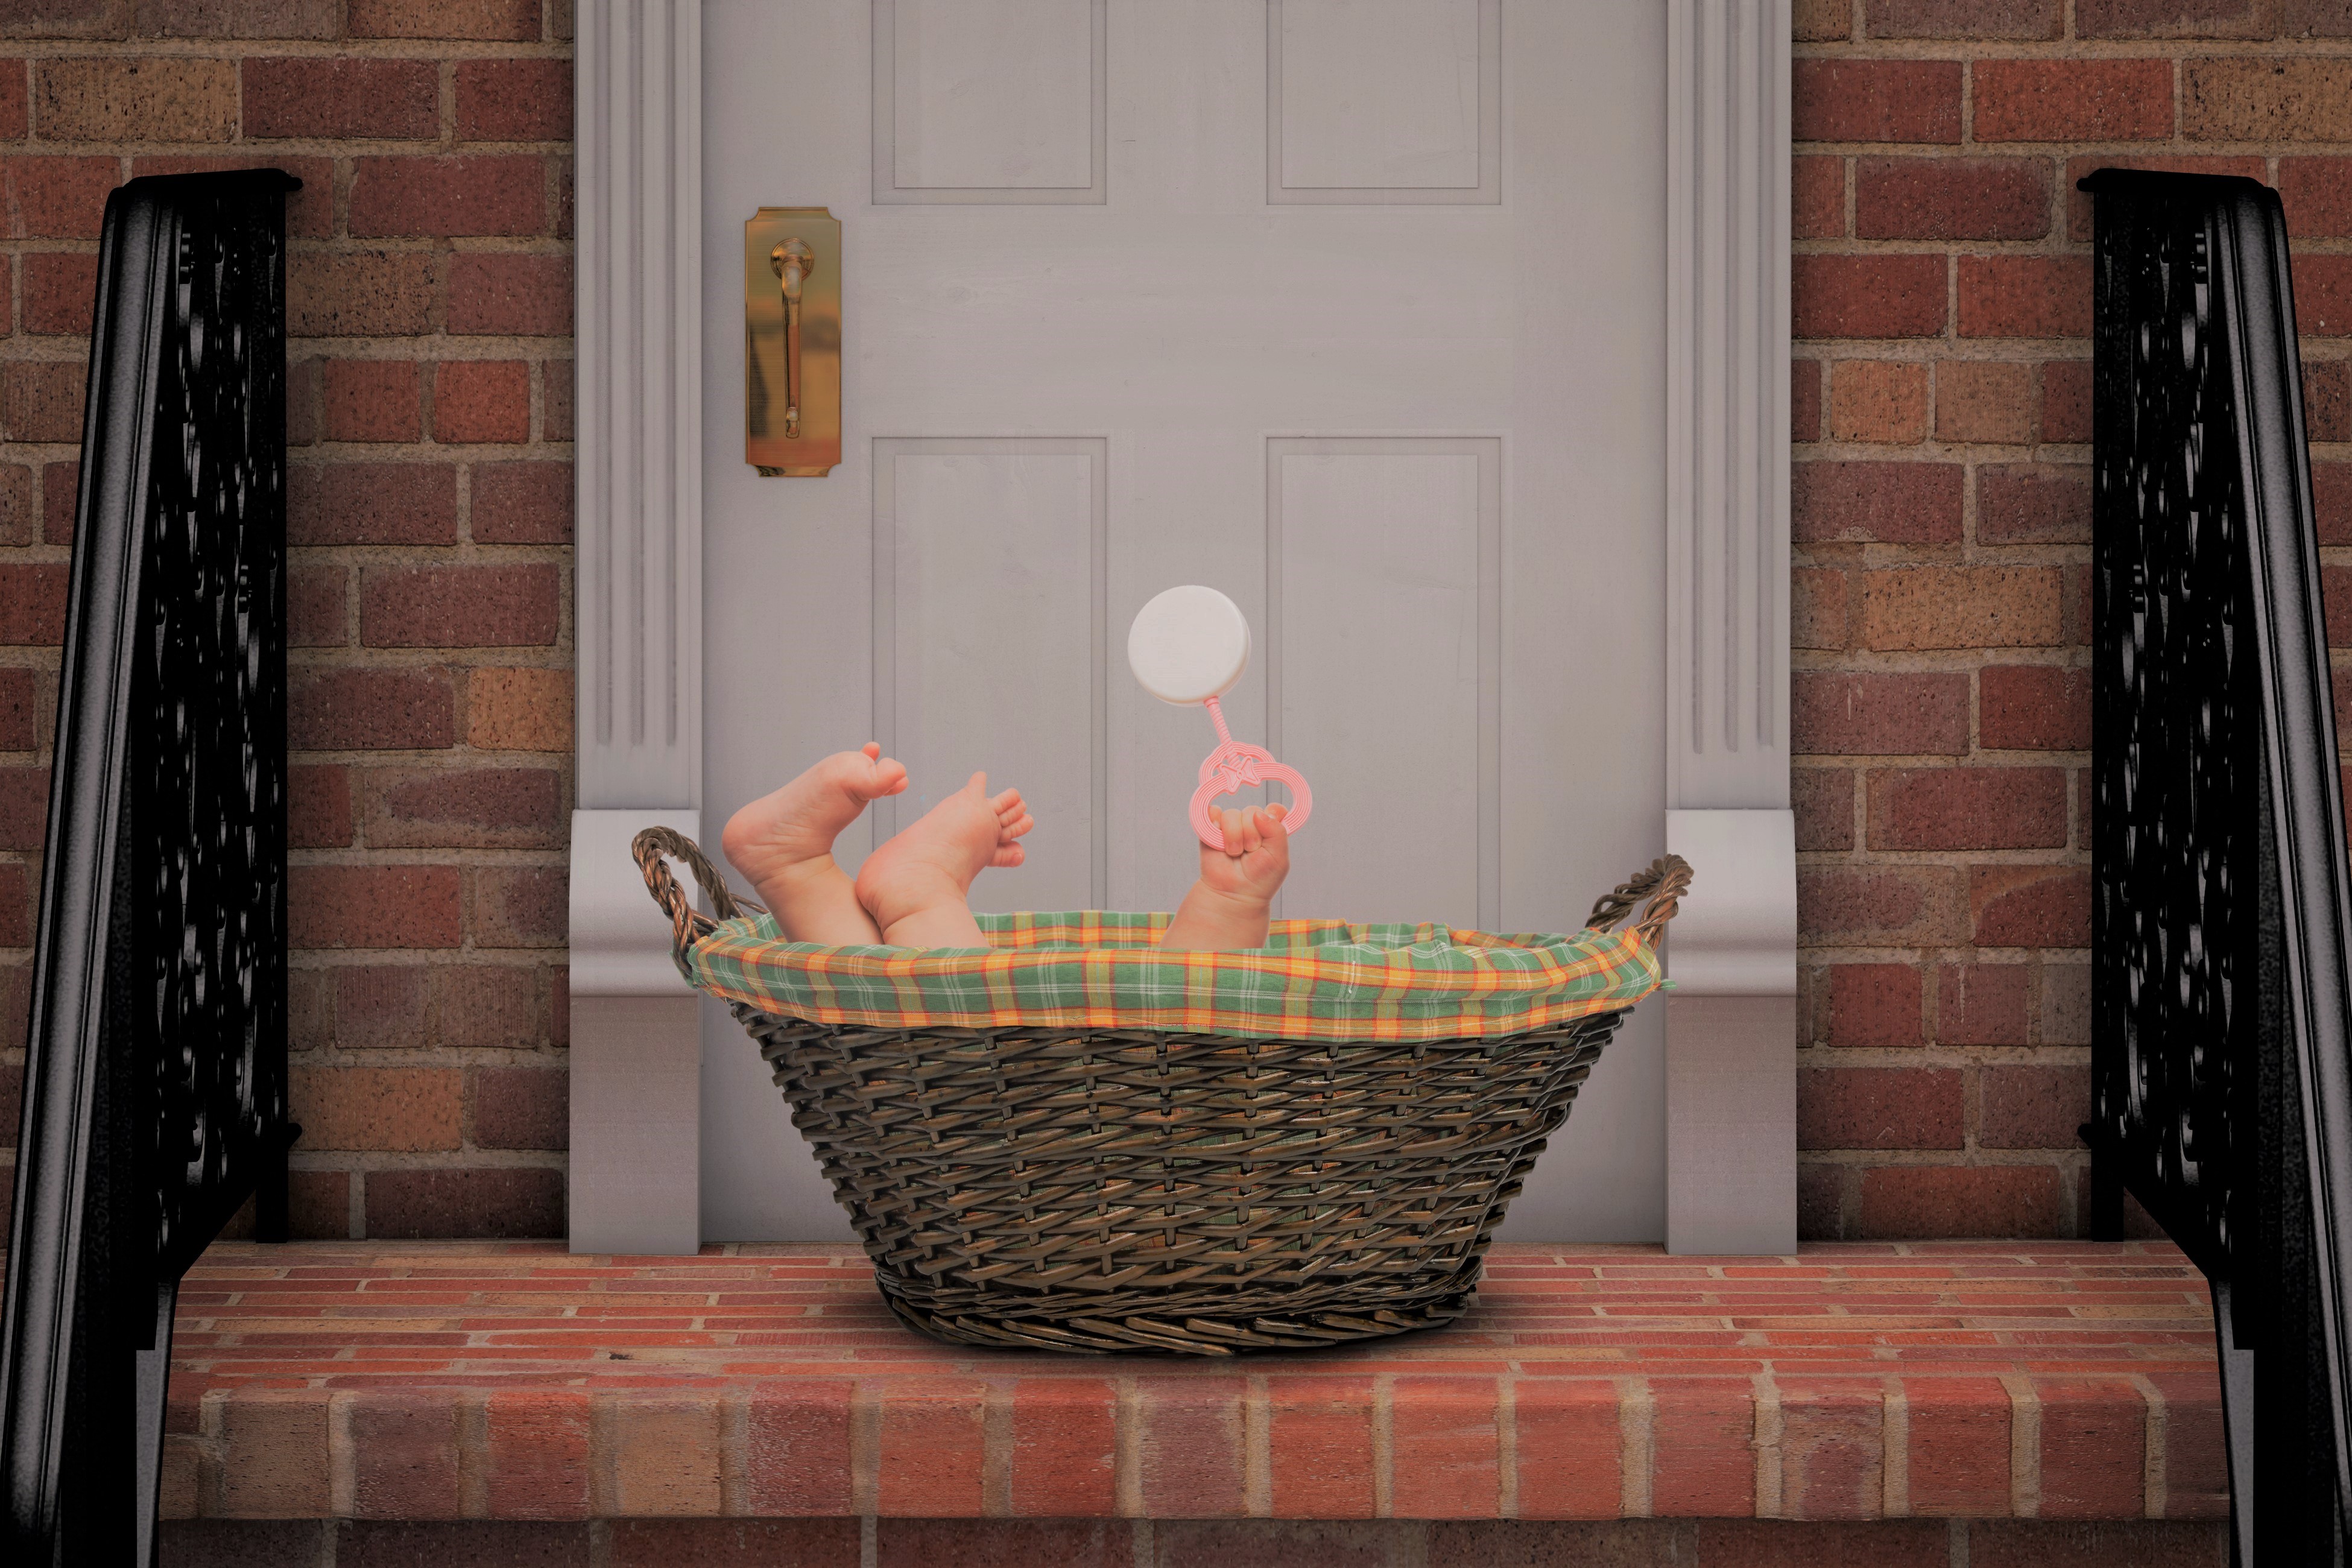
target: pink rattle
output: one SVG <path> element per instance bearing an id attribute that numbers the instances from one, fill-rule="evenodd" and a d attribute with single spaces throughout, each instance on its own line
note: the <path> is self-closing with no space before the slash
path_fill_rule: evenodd
<path id="1" fill-rule="evenodd" d="M 1191 801 L 1188 815 L 1198 838 L 1214 850 L 1224 848 L 1223 835 L 1210 809 L 1219 797 L 1269 781 L 1286 784 L 1294 799 L 1285 817 L 1285 831 L 1294 834 L 1305 826 L 1312 807 L 1311 793 L 1304 778 L 1262 748 L 1237 742 L 1230 734 L 1219 700 L 1237 684 L 1247 665 L 1252 644 L 1247 620 L 1231 598 L 1206 585 L 1186 585 L 1171 588 L 1153 597 L 1138 615 L 1129 634 L 1129 664 L 1140 685 L 1154 697 L 1176 706 L 1205 705 L 1220 744 L 1200 766 L 1200 784 Z"/>

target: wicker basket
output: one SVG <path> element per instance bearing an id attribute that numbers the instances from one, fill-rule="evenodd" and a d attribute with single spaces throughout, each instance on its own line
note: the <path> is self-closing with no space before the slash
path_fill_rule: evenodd
<path id="1" fill-rule="evenodd" d="M 947 1342 L 1076 1352 L 1222 1354 L 1385 1336 L 1448 1322 L 1467 1309 L 1492 1233 L 1623 1016 L 1620 1010 L 1498 1038 L 1347 1044 L 1079 1027 L 885 1029 L 811 1023 L 729 1004 L 760 1047 L 872 1259 L 885 1300 L 909 1325 Z M 672 920 L 679 962 L 718 922 L 696 910 L 663 859 L 688 864 L 724 920 L 755 910 L 688 838 L 653 828 L 635 841 L 649 888 Z M 1689 880 L 1689 867 L 1669 856 L 1598 901 L 1588 925 L 1608 930 L 1647 898 L 1636 931 L 1654 944 Z"/>

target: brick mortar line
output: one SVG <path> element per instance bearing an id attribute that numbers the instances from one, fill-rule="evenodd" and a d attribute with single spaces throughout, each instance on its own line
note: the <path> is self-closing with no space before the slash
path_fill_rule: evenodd
<path id="1" fill-rule="evenodd" d="M 1370 1416 L 1372 1516 L 1385 1520 L 1393 1516 L 1394 1479 L 1394 1436 L 1393 1373 L 1377 1373 L 1373 1375 Z"/>
<path id="2" fill-rule="evenodd" d="M 1270 1435 L 1271 1413 L 1267 1379 L 1264 1373 L 1248 1374 L 1242 1397 L 1244 1511 L 1247 1517 L 1267 1518 L 1273 1515 Z"/>
<path id="3" fill-rule="evenodd" d="M 1652 1517 L 1654 1502 L 1655 1397 L 1646 1376 L 1630 1375 L 1612 1379 L 1618 1393 L 1621 1479 L 1621 1518 Z"/>
<path id="4" fill-rule="evenodd" d="M 2352 61 L 2352 40 L 2320 37 L 2299 38 L 2154 37 L 2102 39 L 2068 37 L 2055 39 L 1857 37 L 1792 42 L 1792 58 L 1850 61 L 1901 60 L 1961 64 L 2023 62 L 2057 64 L 2091 63 L 2138 58 L 2192 60 L 2253 58 L 2316 58 Z"/>
<path id="5" fill-rule="evenodd" d="M 1901 1374 L 1889 1375 L 1882 1383 L 1882 1518 L 1897 1519 L 1911 1517 L 1908 1458 L 1909 1431 L 1907 1394 Z"/>
<path id="6" fill-rule="evenodd" d="M 1752 1471 L 1753 1515 L 1760 1519 L 1786 1519 L 1790 1517 L 1785 1493 L 1784 1415 L 1775 1375 L 1768 1369 L 1751 1379 L 1753 1468 Z"/>

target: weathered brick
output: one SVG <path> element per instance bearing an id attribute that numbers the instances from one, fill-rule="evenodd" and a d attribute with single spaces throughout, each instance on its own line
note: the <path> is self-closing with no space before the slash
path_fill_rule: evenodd
<path id="1" fill-rule="evenodd" d="M 572 360 L 544 361 L 538 366 L 543 417 L 543 437 L 551 441 L 572 441 L 574 437 L 575 369 Z"/>
<path id="2" fill-rule="evenodd" d="M 1116 1386 L 1105 1378 L 1051 1377 L 1017 1379 L 1012 1392 L 1011 1503 L 1015 1516 L 1067 1520 L 1112 1517 L 1117 1513 L 1114 1473 Z"/>
<path id="3" fill-rule="evenodd" d="M 1845 161 L 1840 157 L 1805 156 L 1791 160 L 1792 237 L 1799 239 L 1843 237 L 1846 231 Z"/>
<path id="4" fill-rule="evenodd" d="M 2283 157 L 2279 159 L 2277 186 L 2284 209 L 2290 234 L 2295 237 L 2352 237 L 2352 157 Z"/>
<path id="5" fill-rule="evenodd" d="M 1837 361 L 1832 369 L 1831 436 L 1834 441 L 1914 446 L 1926 438 L 1928 367 L 1917 362 Z"/>
<path id="6" fill-rule="evenodd" d="M 1798 882 L 1800 929 L 1813 942 L 1836 944 L 1842 939 L 1864 945 L 1921 945 L 1966 940 L 1968 910 L 1958 869 L 1937 866 L 1906 865 L 1877 867 L 1800 866 Z"/>
<path id="7" fill-rule="evenodd" d="M 516 461 L 478 464 L 472 469 L 472 500 L 469 536 L 478 542 L 513 543 L 571 543 L 573 521 L 573 469 L 569 462 Z"/>
<path id="8" fill-rule="evenodd" d="M 2048 234 L 2051 218 L 2051 172 L 2046 161 L 2028 158 L 1957 159 L 1941 155 L 1859 159 L 1855 182 L 1855 234 L 1864 239 L 2033 239 Z"/>
<path id="9" fill-rule="evenodd" d="M 2090 361 L 2084 360 L 2046 362 L 2042 368 L 2041 438 L 2046 442 L 2084 443 L 2092 439 L 2092 380 Z"/>
<path id="10" fill-rule="evenodd" d="M 2069 542 L 2086 543 L 2090 541 L 2092 497 L 2088 466 L 2071 467 L 1989 467 L 1978 469 L 1978 540 L 1985 543 Z"/>
<path id="11" fill-rule="evenodd" d="M 484 750 L 568 752 L 572 744 L 573 674 L 569 668 L 493 668 L 475 669 L 469 673 L 467 700 L 467 744 Z"/>
<path id="12" fill-rule="evenodd" d="M 2007 1388 L 1994 1378 L 1937 1378 L 1904 1379 L 1907 1428 L 1906 1464 L 1910 1506 L 1915 1513 L 1930 1517 L 2004 1514 L 2011 1510 L 2011 1403 Z"/>
<path id="13" fill-rule="evenodd" d="M 36 693 L 33 671 L 19 668 L 0 668 L 0 751 L 31 751 L 37 743 Z"/>
<path id="14" fill-rule="evenodd" d="M 243 69 L 243 129 L 247 138 L 431 139 L 438 133 L 439 84 L 437 68 L 429 60 L 335 58 L 257 58 L 246 60 Z"/>
<path id="15" fill-rule="evenodd" d="M 422 1520 L 458 1518 L 464 1510 L 460 1493 L 458 1411 L 455 1402 L 436 1391 L 373 1388 L 356 1393 L 346 1414 L 350 1434 L 353 1479 L 352 1517 L 362 1519 Z M 305 1122 L 305 1142 L 311 1131 Z"/>
<path id="16" fill-rule="evenodd" d="M 1143 1503 L 1151 1517 L 1208 1519 L 1241 1516 L 1245 1510 L 1241 1402 L 1243 1386 L 1239 1378 L 1147 1376 L 1136 1379 L 1138 1464 Z"/>
<path id="17" fill-rule="evenodd" d="M 451 258 L 447 306 L 448 330 L 454 334 L 570 337 L 572 328 L 572 264 L 569 256 L 466 254 Z M 566 364 L 562 371 L 568 388 L 571 367 Z"/>
<path id="18" fill-rule="evenodd" d="M 436 367 L 435 378 L 434 435 L 436 441 L 460 443 L 520 443 L 529 440 L 530 411 L 530 370 L 522 362 L 467 362 L 444 363 Z"/>
<path id="19" fill-rule="evenodd" d="M 1752 1446 L 1754 1414 L 1750 1386 L 1745 1380 L 1678 1378 L 1653 1382 L 1651 1498 L 1654 1513 L 1666 1517 L 1752 1516 L 1754 1510 L 1755 1459 Z"/>
<path id="20" fill-rule="evenodd" d="M 2022 1046 L 2028 1043 L 2030 971 L 2023 965 L 2005 963 L 1944 964 L 1938 968 L 1937 1042 L 1945 1046 Z"/>
<path id="21" fill-rule="evenodd" d="M 320 865 L 291 867 L 289 875 L 289 920 L 291 946 L 299 948 L 455 948 L 460 939 L 459 872 L 455 866 L 394 865 L 390 866 Z"/>
<path id="22" fill-rule="evenodd" d="M 441 258 L 416 251 L 362 250 L 359 251 L 296 251 L 288 258 L 288 331 L 299 337 L 384 337 L 421 335 L 433 331 L 435 291 Z"/>
<path id="23" fill-rule="evenodd" d="M 43 510 L 38 476 L 34 468 L 26 464 L 0 464 L 0 545 L 16 546 L 39 542 L 42 537 Z"/>
<path id="24" fill-rule="evenodd" d="M 477 945 L 488 948 L 563 947 L 568 934 L 568 873 L 562 867 L 487 868 L 475 872 L 474 933 Z"/>
<path id="25" fill-rule="evenodd" d="M 5 211 L 8 238 L 98 238 L 107 195 L 119 181 L 117 160 L 111 157 L 41 155 L 19 155 L 0 158 L 0 211 Z"/>
<path id="26" fill-rule="evenodd" d="M 1854 773 L 1850 770 L 1799 767 L 1791 770 L 1790 785 L 1796 848 L 1801 852 L 1848 850 L 1853 846 Z"/>
<path id="27" fill-rule="evenodd" d="M 68 572 L 63 564 L 0 564 L 0 646 L 56 646 L 63 640 Z"/>
<path id="28" fill-rule="evenodd" d="M 462 140 L 478 142 L 572 141 L 573 127 L 572 61 L 559 59 L 459 60 L 455 70 L 457 134 Z"/>
<path id="29" fill-rule="evenodd" d="M 1981 1148 L 2074 1150 L 2082 1146 L 2078 1130 L 2091 1116 L 2090 1068 L 2079 1066 L 2001 1066 L 1982 1068 L 1982 1105 L 1979 1138 Z"/>
<path id="30" fill-rule="evenodd" d="M 2045 39 L 2059 37 L 2063 27 L 2062 0 L 1867 0 L 1864 10 L 1864 34 L 1871 37 Z"/>
<path id="31" fill-rule="evenodd" d="M 502 1049 L 534 1049 L 541 1044 L 545 1024 L 536 966 L 435 964 L 431 979 L 436 1037 L 444 1046 Z"/>
<path id="32" fill-rule="evenodd" d="M 456 768 L 439 766 L 422 769 L 371 769 L 367 775 L 367 838 L 371 847 L 554 847 L 568 843 L 569 817 L 559 773 L 553 768 Z"/>
<path id="33" fill-rule="evenodd" d="M 746 1402 L 747 1482 L 751 1510 L 760 1515 L 803 1516 L 850 1515 L 854 1512 L 851 1471 L 851 1389 L 846 1380 L 769 1380 L 755 1384 Z"/>
<path id="34" fill-rule="evenodd" d="M 238 111 L 237 66 L 235 61 L 188 57 L 64 56 L 37 60 L 33 89 L 34 124 L 44 142 L 227 142 L 236 134 Z"/>
<path id="35" fill-rule="evenodd" d="M 289 745 L 296 751 L 442 749 L 456 744 L 454 692 L 446 671 L 410 669 L 323 668 L 296 672 L 290 681 L 289 702 Z"/>
<path id="36" fill-rule="evenodd" d="M 348 0 L 347 25 L 352 37 L 438 38 L 528 42 L 541 37 L 541 0 Z"/>
<path id="37" fill-rule="evenodd" d="M 298 1068 L 286 1079 L 289 1113 L 301 1126 L 302 1150 L 455 1150 L 461 1127 L 466 1076 L 456 1068 Z"/>
<path id="38" fill-rule="evenodd" d="M 240 1389 L 220 1405 L 219 1515 L 227 1518 L 325 1518 L 331 1513 L 328 1470 L 315 1459 L 328 1448 L 328 1405 L 305 1389 Z"/>
<path id="39" fill-rule="evenodd" d="M 1808 1150 L 1958 1149 L 1963 1143 L 1962 1073 L 1951 1068 L 1832 1068 L 1799 1071 L 1797 1100 L 1797 1147 Z"/>
<path id="40" fill-rule="evenodd" d="M 559 1237 L 565 1233 L 564 1173 L 555 1168 L 506 1167 L 370 1170 L 363 1178 L 367 1235 L 390 1239 Z"/>
<path id="41" fill-rule="evenodd" d="M 1519 1517 L 1523 1519 L 1615 1519 L 1622 1509 L 1623 1442 L 1620 1426 L 1621 1401 L 1613 1384 L 1600 1378 L 1523 1378 L 1516 1384 L 1514 1424 Z"/>
<path id="42" fill-rule="evenodd" d="M 1893 1568 L 1948 1568 L 1949 1530 L 1920 1521 L 1882 1521 L 1885 1489 L 1885 1393 L 1875 1379 L 1779 1378 L 1781 1511 L 1794 1520 L 1854 1521 L 1829 1528 L 1842 1531 L 1834 1540 L 1869 1542 L 1871 1563 Z M 1706 1558 L 1760 1564 L 1792 1553 L 1817 1563 L 1819 1548 L 1787 1540 L 1788 1521 L 1709 1520 L 1700 1523 L 1702 1551 Z M 1737 1557 L 1724 1551 L 1728 1545 L 1741 1548 Z"/>
<path id="43" fill-rule="evenodd" d="M 2289 38 L 2312 37 L 2333 38 L 2352 37 L 2352 6 L 2348 6 L 2346 0 L 2285 0 L 2281 17 L 2281 34 Z"/>
<path id="44" fill-rule="evenodd" d="M 488 1149 L 558 1150 L 568 1148 L 568 1075 L 562 1071 L 533 1068 L 483 1068 L 474 1069 L 472 1141 L 477 1147 Z"/>
<path id="45" fill-rule="evenodd" d="M 1874 1167 L 1862 1172 L 1858 1232 L 1862 1237 L 1883 1239 L 1945 1237 L 2036 1237 L 2065 1234 L 2064 1202 L 2056 1168 L 2046 1164 L 1990 1166 L 1905 1165 Z"/>
<path id="46" fill-rule="evenodd" d="M 1979 142 L 2105 142 L 2169 138 L 2173 129 L 2173 65 L 2167 59 L 2042 60 L 1978 60 L 1972 69 L 1972 137 Z"/>
<path id="47" fill-rule="evenodd" d="M 2034 407 L 2031 365 L 2003 362 L 1948 361 L 1939 363 L 1935 370 L 1935 423 L 1937 438 L 1948 442 L 2025 445 L 2034 438 Z"/>
<path id="48" fill-rule="evenodd" d="M 1969 682 L 1966 674 L 1851 672 L 1809 669 L 1793 672 L 1791 696 L 1791 750 L 1799 754 L 1877 755 L 1961 754 L 1969 746 Z"/>
<path id="49" fill-rule="evenodd" d="M 1964 468 L 1957 464 L 1903 462 L 1796 462 L 1790 471 L 1793 538 L 1805 542 L 1840 540 L 1915 544 L 1958 542 L 1962 535 Z"/>
<path id="50" fill-rule="evenodd" d="M 1974 338 L 2087 338 L 2091 329 L 2092 272 L 2088 258 L 2002 256 L 1958 258 L 1958 330 L 1961 336 Z"/>
<path id="51" fill-rule="evenodd" d="M 288 484 L 289 542 L 299 545 L 358 544 L 453 544 L 457 538 L 457 469 L 446 464 L 387 462 L 300 464 L 289 468 Z"/>
<path id="52" fill-rule="evenodd" d="M 2082 37 L 2262 37 L 2269 25 L 2263 0 L 2076 0 L 2075 31 Z"/>
<path id="53" fill-rule="evenodd" d="M 2305 335 L 2334 336 L 2352 335 L 2352 257 L 2337 255 L 2309 255 L 2296 258 L 2294 276 L 2294 296 L 2297 329 Z"/>
<path id="54" fill-rule="evenodd" d="M 2118 1377 L 2037 1378 L 2033 1382 L 2042 1405 L 2040 1447 L 2041 1518 L 2130 1519 L 2141 1514 L 2147 1413 L 2144 1397 L 2131 1380 Z"/>
<path id="55" fill-rule="evenodd" d="M 2352 141 L 2352 58 L 2282 56 L 2193 58 L 2183 62 L 2181 88 L 2181 133 L 2191 141 L 2309 142 Z"/>
<path id="56" fill-rule="evenodd" d="M 341 1170 L 296 1170 L 289 1173 L 289 1232 L 293 1239 L 351 1239 L 352 1230 L 350 1215 L 351 1173 Z"/>
<path id="57" fill-rule="evenodd" d="M 1791 646 L 1808 649 L 1843 648 L 1848 641 L 1847 574 L 1838 570 L 1800 567 L 1791 570 Z"/>
<path id="58" fill-rule="evenodd" d="M 1791 258 L 1792 330 L 1798 338 L 1905 338 L 1939 335 L 1947 321 L 1947 260 L 1940 255 L 1874 254 L 1862 256 L 1801 255 Z"/>
<path id="59" fill-rule="evenodd" d="M 0 141 L 21 141 L 26 137 L 30 123 L 26 81 L 26 61 L 18 58 L 0 58 Z"/>
<path id="60" fill-rule="evenodd" d="M 877 1513 L 887 1516 L 977 1517 L 981 1514 L 985 1384 L 972 1379 L 934 1377 L 900 1379 L 884 1387 L 881 1396 Z"/>
<path id="61" fill-rule="evenodd" d="M 1986 748 L 2043 751 L 2088 751 L 2092 739 L 2091 679 L 2086 669 L 2035 665 L 1990 665 L 1979 671 L 1979 740 Z"/>
<path id="62" fill-rule="evenodd" d="M 2072 868 L 2028 866 L 1982 866 L 1971 868 L 1969 896 L 1976 942 L 1981 947 L 2088 947 L 2090 937 L 2090 891 L 2088 871 Z"/>
<path id="63" fill-rule="evenodd" d="M 36 334 L 83 335 L 90 331 L 97 279 L 95 253 L 31 253 L 23 257 L 23 322 L 26 332 Z M 0 268 L 0 284 L 6 281 L 5 269 Z"/>
<path id="64" fill-rule="evenodd" d="M 329 440 L 362 442 L 415 442 L 423 435 L 420 367 L 412 362 L 334 359 L 324 362 L 322 389 L 325 435 Z"/>
<path id="65" fill-rule="evenodd" d="M 2044 963 L 2042 967 L 2041 1042 L 2044 1045 L 2087 1044 L 2090 1039 L 2090 967 L 2086 964 Z"/>
<path id="66" fill-rule="evenodd" d="M 286 384 L 286 436 L 288 446 L 297 451 L 318 444 L 322 422 L 322 372 L 319 360 L 303 358 L 289 364 Z"/>
<path id="67" fill-rule="evenodd" d="M 2304 367 L 2304 401 L 2308 438 L 2314 440 L 2352 441 L 2352 361 L 2316 361 L 2306 359 Z"/>
<path id="68" fill-rule="evenodd" d="M 288 841 L 292 847 L 341 847 L 351 844 L 353 833 L 350 771 L 339 766 L 297 765 L 288 769 Z"/>
<path id="69" fill-rule="evenodd" d="M 553 565 L 526 563 L 501 565 L 369 568 L 362 573 L 361 594 L 362 639 L 366 646 L 474 647 L 549 645 L 556 640 L 560 576 Z"/>
<path id="70" fill-rule="evenodd" d="M 236 40 L 292 38 L 324 40 L 337 37 L 338 19 L 336 0 L 135 0 L 135 30 L 141 36 L 224 38 Z"/>
<path id="71" fill-rule="evenodd" d="M 1942 850 L 2063 847 L 2067 840 L 2067 781 L 2063 769 L 2024 767 L 1946 767 L 1879 771 L 1868 779 L 1868 842 L 1871 848 Z"/>
<path id="72" fill-rule="evenodd" d="M 359 237 L 520 236 L 546 232 L 545 162 L 536 154 L 479 154 L 474 155 L 363 156 L 357 160 L 349 198 L 350 233 Z"/>
<path id="73" fill-rule="evenodd" d="M 487 1394 L 483 1458 L 486 1500 L 492 1517 L 514 1520 L 584 1520 L 589 1510 L 588 1479 L 591 1426 L 589 1395 L 583 1390 L 568 1388 L 497 1388 Z"/>
<path id="74" fill-rule="evenodd" d="M 2315 520 L 2322 543 L 2352 543 L 2352 464 L 2315 462 L 2312 466 L 2312 483 Z"/>
<path id="75" fill-rule="evenodd" d="M 49 771 L 46 765 L 0 767 L 0 849 L 33 852 L 42 848 L 46 828 Z"/>
<path id="76" fill-rule="evenodd" d="M 944 1564 L 968 1564 L 977 1568 L 1083 1568 L 1126 1563 L 1134 1560 L 1133 1526 L 1124 1521 L 1079 1519 L 890 1519 L 877 1521 L 875 1568 L 936 1568 Z M 842 1568 L 858 1562 L 854 1538 L 847 1554 L 839 1560 Z M 1179 1554 L 1162 1559 L 1172 1563 L 1189 1561 Z M 814 1563 L 814 1557 L 793 1557 L 782 1561 Z M 678 1558 L 662 1558 L 665 1568 Z"/>
<path id="77" fill-rule="evenodd" d="M 432 991 L 433 971 L 420 964 L 337 965 L 332 971 L 333 1043 L 348 1048 L 418 1047 L 427 1044 L 430 1031 L 427 1002 Z"/>
<path id="78" fill-rule="evenodd" d="M 1402 1376 L 1394 1380 L 1391 1413 L 1391 1512 L 1411 1519 L 1495 1518 L 1500 1505 L 1500 1434 L 1496 1382 L 1489 1377 Z"/>
<path id="79" fill-rule="evenodd" d="M 1958 143 L 1961 125 L 1962 67 L 1958 61 L 1855 60 L 1805 58 L 1793 62 L 1792 132 L 1797 142 Z"/>
<path id="80" fill-rule="evenodd" d="M 1790 437 L 1792 442 L 1804 443 L 1821 439 L 1822 427 L 1823 364 L 1820 362 L 1800 358 L 1791 361 Z"/>
<path id="81" fill-rule="evenodd" d="M 82 432 L 87 367 L 80 361 L 44 361 L 0 365 L 0 439 L 58 443 L 79 441 Z"/>
<path id="82" fill-rule="evenodd" d="M 2058 569 L 2044 567 L 1923 567 L 1865 573 L 1863 589 L 1864 645 L 1885 650 L 2056 646 L 2063 640 L 2062 577 Z"/>
<path id="83" fill-rule="evenodd" d="M 1373 1516 L 1371 1386 L 1369 1377 L 1287 1375 L 1269 1379 L 1268 1398 L 1272 1469 L 1270 1485 L 1275 1516 L 1294 1519 L 1369 1518 Z"/>

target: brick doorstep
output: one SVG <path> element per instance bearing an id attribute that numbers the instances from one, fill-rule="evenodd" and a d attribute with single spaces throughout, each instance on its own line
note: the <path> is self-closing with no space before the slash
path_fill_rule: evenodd
<path id="1" fill-rule="evenodd" d="M 1654 1247 L 1496 1247 L 1475 1310 L 1451 1329 L 1308 1355 L 1202 1360 L 994 1353 L 934 1344 L 894 1324 L 855 1247 L 740 1245 L 679 1258 L 573 1258 L 554 1242 L 217 1244 L 184 1282 L 174 1348 L 163 1504 L 167 1518 L 601 1519 L 690 1516 L 1469 1518 L 2032 1516 L 2077 1519 L 2219 1518 L 2227 1501 L 2209 1303 L 2201 1279 L 2169 1243 L 1821 1244 L 1787 1259 L 1669 1258 Z"/>

